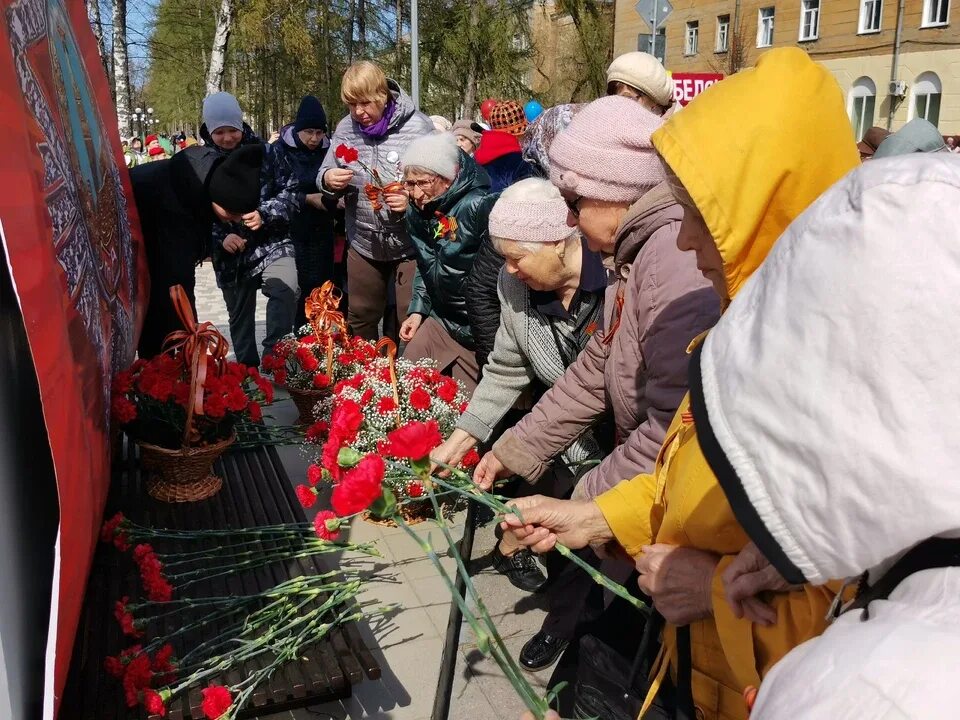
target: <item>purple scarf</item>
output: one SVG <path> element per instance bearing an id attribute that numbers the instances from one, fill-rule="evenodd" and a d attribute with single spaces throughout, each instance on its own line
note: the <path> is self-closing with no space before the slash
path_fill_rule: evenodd
<path id="1" fill-rule="evenodd" d="M 370 126 L 366 127 L 360 126 L 360 131 L 364 136 L 376 139 L 384 137 L 388 131 L 390 122 L 396 109 L 396 103 L 392 96 L 384 109 L 383 115 L 379 121 Z"/>

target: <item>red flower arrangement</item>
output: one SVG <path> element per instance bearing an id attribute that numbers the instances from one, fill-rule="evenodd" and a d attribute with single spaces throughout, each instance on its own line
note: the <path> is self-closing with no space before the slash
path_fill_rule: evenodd
<path id="1" fill-rule="evenodd" d="M 180 355 L 160 354 L 149 360 L 138 359 L 128 369 L 117 374 L 113 381 L 112 413 L 114 417 L 135 440 L 172 449 L 182 448 L 188 407 L 193 400 L 190 389 L 190 370 Z M 210 444 L 229 438 L 237 421 L 244 417 L 256 421 L 262 418 L 261 402 L 273 402 L 273 387 L 257 370 L 235 362 L 209 363 L 202 389 L 204 414 L 194 414 L 192 422 L 199 444 Z"/>
<path id="2" fill-rule="evenodd" d="M 325 390 L 332 387 L 338 381 L 351 376 L 360 370 L 366 362 L 376 357 L 376 352 L 371 342 L 341 333 L 319 335 L 311 332 L 300 337 L 291 335 L 284 338 L 262 359 L 262 367 L 278 383 L 297 390 Z M 331 372 L 327 373 L 327 338 L 333 338 L 334 349 Z"/>
<path id="3" fill-rule="evenodd" d="M 202 695 L 201 708 L 207 720 L 217 720 L 225 714 L 231 707 L 233 700 L 229 690 L 225 687 L 217 685 L 213 685 L 202 690 Z"/>
<path id="4" fill-rule="evenodd" d="M 380 197 L 384 192 L 402 192 L 402 186 L 398 181 L 400 177 L 398 164 L 396 180 L 385 185 L 377 169 L 368 166 L 359 159 L 359 150 L 341 143 L 335 150 L 335 158 L 346 167 L 354 163 L 360 167 L 372 181 L 365 184 L 363 189 L 375 212 L 379 212 L 382 208 Z"/>

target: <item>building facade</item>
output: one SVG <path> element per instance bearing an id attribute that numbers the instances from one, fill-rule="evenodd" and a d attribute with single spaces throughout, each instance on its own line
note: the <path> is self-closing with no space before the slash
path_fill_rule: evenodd
<path id="1" fill-rule="evenodd" d="M 850 117 L 859 139 L 868 128 L 875 125 L 895 130 L 914 117 L 924 117 L 938 126 L 945 135 L 960 134 L 960 6 L 960 0 L 671 0 L 675 8 L 664 23 L 666 68 L 680 72 L 730 72 L 752 66 L 765 49 L 798 45 L 833 73 L 844 92 Z M 635 9 L 636 0 L 616 0 L 615 54 L 641 49 L 648 50 L 650 29 Z"/>

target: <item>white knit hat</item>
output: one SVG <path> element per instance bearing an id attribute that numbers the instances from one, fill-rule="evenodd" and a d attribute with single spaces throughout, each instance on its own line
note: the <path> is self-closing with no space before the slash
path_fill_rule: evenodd
<path id="1" fill-rule="evenodd" d="M 220 127 L 229 127 L 243 131 L 243 115 L 237 99 L 228 92 L 218 92 L 206 97 L 203 102 L 203 120 L 208 132 L 212 133 Z"/>
<path id="2" fill-rule="evenodd" d="M 430 171 L 451 181 L 455 179 L 459 170 L 460 151 L 453 133 L 445 133 L 425 135 L 417 138 L 408 145 L 403 154 L 401 161 L 403 167 L 419 167 Z"/>
<path id="3" fill-rule="evenodd" d="M 674 85 L 672 79 L 658 59 L 647 53 L 635 51 L 623 54 L 614 59 L 607 70 L 607 84 L 614 82 L 620 82 L 640 91 L 652 99 L 660 106 L 669 107 L 674 101 Z"/>

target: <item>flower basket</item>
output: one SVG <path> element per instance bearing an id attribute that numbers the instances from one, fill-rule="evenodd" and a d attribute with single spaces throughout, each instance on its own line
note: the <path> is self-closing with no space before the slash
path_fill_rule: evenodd
<path id="1" fill-rule="evenodd" d="M 235 433 L 226 439 L 215 443 L 196 447 L 184 447 L 174 450 L 138 441 L 142 468 L 148 473 L 146 485 L 148 494 L 155 499 L 165 502 L 195 502 L 214 496 L 222 488 L 222 479 L 212 473 L 212 465 L 233 443 L 237 437 Z"/>
<path id="2" fill-rule="evenodd" d="M 325 389 L 311 390 L 303 390 L 288 386 L 286 388 L 290 396 L 299 412 L 298 423 L 305 425 L 316 423 L 320 418 L 320 412 L 319 403 L 329 396 L 330 391 Z"/>

